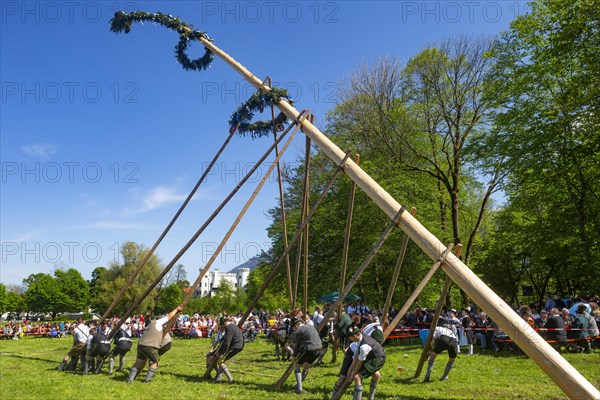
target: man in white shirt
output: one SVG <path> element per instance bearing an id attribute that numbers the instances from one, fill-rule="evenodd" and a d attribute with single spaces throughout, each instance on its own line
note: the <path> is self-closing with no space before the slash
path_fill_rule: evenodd
<path id="1" fill-rule="evenodd" d="M 90 335 L 90 331 L 88 326 L 84 322 L 83 318 L 79 318 L 78 323 L 75 327 L 73 333 L 74 343 L 73 345 L 58 367 L 58 371 L 62 371 L 63 369 L 70 370 L 74 370 L 77 364 L 79 358 L 82 354 L 85 355 L 85 348 L 87 340 Z M 71 358 L 71 361 L 67 367 L 67 364 Z"/>
<path id="2" fill-rule="evenodd" d="M 448 350 L 449 360 L 446 365 L 445 370 L 440 380 L 444 381 L 448 379 L 448 375 L 451 369 L 452 369 L 458 353 L 458 342 L 456 336 L 449 327 L 445 318 L 440 317 L 438 321 L 438 325 L 435 329 L 433 335 L 433 348 L 429 358 L 427 370 L 425 377 L 424 382 L 430 382 L 430 376 L 433 369 L 435 359 L 443 350 Z"/>
<path id="3" fill-rule="evenodd" d="M 371 377 L 370 388 L 368 400 L 373 400 L 381 375 L 379 371 L 385 364 L 386 353 L 381 344 L 370 336 L 363 335 L 358 327 L 353 324 L 347 329 L 348 338 L 352 343 L 346 352 L 338 380 L 334 386 L 333 396 L 340 390 L 344 390 L 352 379 L 355 384 L 353 395 L 353 400 L 361 400 L 363 391 L 363 379 Z"/>

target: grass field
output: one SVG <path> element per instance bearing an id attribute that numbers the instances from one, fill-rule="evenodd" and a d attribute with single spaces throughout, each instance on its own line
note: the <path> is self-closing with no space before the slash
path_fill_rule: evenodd
<path id="1" fill-rule="evenodd" d="M 273 385 L 289 364 L 275 361 L 272 344 L 260 337 L 253 343 L 248 343 L 243 352 L 230 361 L 228 365 L 236 381 L 233 385 L 213 383 L 203 379 L 205 356 L 210 344 L 208 339 L 174 340 L 173 349 L 162 357 L 159 371 L 152 382 L 147 384 L 140 377 L 132 384 L 125 384 L 126 373 L 90 375 L 84 376 L 70 372 L 57 372 L 56 367 L 72 343 L 72 339 L 27 338 L 19 341 L 0 340 L 0 399 L 124 399 L 135 400 L 143 398 L 180 400 L 209 399 L 327 399 L 339 372 L 340 355 L 336 365 L 329 364 L 312 369 L 304 384 L 305 393 L 297 396 L 293 391 L 294 380 L 292 376 L 280 391 Z M 421 351 L 420 346 L 400 343 L 386 346 L 387 357 L 376 399 L 561 399 L 567 397 L 527 356 L 511 353 L 489 354 L 469 356 L 460 355 L 448 381 L 442 383 L 436 379 L 442 374 L 447 358 L 447 353 L 439 355 L 432 375 L 433 383 L 422 383 L 422 379 L 412 379 Z M 564 354 L 567 360 L 598 388 L 600 384 L 600 358 L 597 351 L 591 354 Z M 126 369 L 131 366 L 135 357 L 135 346 L 125 359 Z M 352 398 L 349 390 L 343 399 Z M 366 381 L 364 399 L 369 391 Z M 328 363 L 331 358 L 328 353 L 325 358 Z"/>

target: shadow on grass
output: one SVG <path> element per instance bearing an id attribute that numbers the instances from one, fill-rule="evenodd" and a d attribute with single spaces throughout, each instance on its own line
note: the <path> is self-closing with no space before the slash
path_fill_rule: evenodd
<path id="1" fill-rule="evenodd" d="M 161 374 L 168 375 L 178 378 L 182 379 L 187 382 L 195 383 L 204 382 L 212 382 L 214 378 L 205 378 L 203 377 L 204 369 L 202 369 L 202 371 L 198 373 L 193 374 L 193 375 L 177 373 L 165 371 L 161 371 Z"/>
<path id="2" fill-rule="evenodd" d="M 246 388 L 268 392 L 288 393 L 292 396 L 297 396 L 294 390 L 295 380 L 291 377 L 280 389 L 276 388 L 274 382 L 272 383 L 244 382 L 244 388 Z M 322 399 L 330 399 L 331 395 L 331 388 L 321 387 L 312 387 L 308 384 L 303 384 L 303 393 L 317 395 L 322 395 Z"/>
<path id="3" fill-rule="evenodd" d="M 54 364 L 57 366 L 59 365 L 60 361 L 57 362 L 57 360 L 53 359 L 52 360 L 48 359 L 39 358 L 35 357 L 31 357 L 13 354 L 7 354 L 5 353 L 1 355 L 4 357 L 9 357 L 23 359 L 28 360 L 32 360 L 45 362 Z"/>

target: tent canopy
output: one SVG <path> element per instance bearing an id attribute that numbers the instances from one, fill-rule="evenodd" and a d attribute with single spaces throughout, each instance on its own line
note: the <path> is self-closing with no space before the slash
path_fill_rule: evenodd
<path id="1" fill-rule="evenodd" d="M 339 296 L 339 291 L 336 290 L 323 295 L 317 299 L 317 303 L 321 304 L 328 303 L 333 303 L 338 300 Z M 349 293 L 345 296 L 344 301 L 347 302 L 359 302 L 361 299 L 361 297 L 352 293 Z"/>

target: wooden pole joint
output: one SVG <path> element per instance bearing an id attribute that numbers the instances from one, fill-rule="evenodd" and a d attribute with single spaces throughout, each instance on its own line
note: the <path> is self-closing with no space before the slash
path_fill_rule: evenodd
<path id="1" fill-rule="evenodd" d="M 402 215 L 406 209 L 406 205 L 402 205 L 400 209 L 392 221 L 395 227 L 399 227 L 399 223 Z"/>

